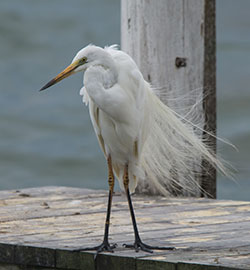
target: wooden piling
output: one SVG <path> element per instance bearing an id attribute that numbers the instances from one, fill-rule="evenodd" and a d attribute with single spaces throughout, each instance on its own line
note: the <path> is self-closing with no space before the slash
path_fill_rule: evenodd
<path id="1" fill-rule="evenodd" d="M 215 34 L 215 0 L 190 0 L 186 1 L 180 0 L 121 0 L 121 45 L 122 49 L 132 56 L 138 65 L 143 74 L 145 79 L 151 83 L 154 88 L 156 88 L 162 101 L 167 104 L 182 115 L 184 113 L 183 108 L 191 107 L 197 100 L 193 95 L 205 100 L 196 105 L 196 111 L 192 118 L 197 118 L 201 119 L 201 128 L 214 134 L 216 133 L 216 86 L 215 43 L 216 39 Z M 216 198 L 216 170 L 206 167 L 209 173 L 203 171 L 197 179 L 201 186 L 212 198 Z M 213 137 L 209 137 L 209 143 L 215 152 L 216 149 L 216 141 Z M 199 197 L 204 195 L 198 188 L 194 193 Z M 205 136 L 201 132 L 199 136 Z M 200 163 L 204 163 L 201 158 Z"/>

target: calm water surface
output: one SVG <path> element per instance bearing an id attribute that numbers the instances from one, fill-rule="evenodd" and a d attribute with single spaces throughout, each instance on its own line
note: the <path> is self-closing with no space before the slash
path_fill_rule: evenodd
<path id="1" fill-rule="evenodd" d="M 98 146 L 89 118 L 87 109 L 82 103 L 79 93 L 82 83 L 82 75 L 78 74 L 53 87 L 50 91 L 39 93 L 40 87 L 70 63 L 75 53 L 84 46 L 90 43 L 102 46 L 115 43 L 120 44 L 120 10 L 119 1 L 115 0 L 98 1 L 94 0 L 83 1 L 79 0 L 52 0 L 13 0 L 0 2 L 0 168 L 0 189 L 6 189 L 48 185 L 59 185 L 94 188 L 106 188 L 106 167 L 105 160 Z M 250 0 L 241 0 L 241 5 L 235 0 L 219 0 L 217 4 L 217 74 L 218 96 L 218 134 L 234 143 L 240 151 L 236 152 L 229 147 L 219 144 L 219 148 L 224 158 L 232 162 L 238 170 L 236 177 L 236 183 L 219 176 L 218 184 L 218 198 L 249 200 L 250 180 L 249 158 L 250 148 L 250 93 L 249 89 L 250 73 L 250 20 L 249 16 Z"/>

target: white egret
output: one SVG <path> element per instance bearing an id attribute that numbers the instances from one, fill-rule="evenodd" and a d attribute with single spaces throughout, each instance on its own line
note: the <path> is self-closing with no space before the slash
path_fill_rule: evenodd
<path id="1" fill-rule="evenodd" d="M 192 124 L 181 118 L 167 106 L 163 104 L 153 92 L 149 84 L 143 78 L 142 74 L 133 60 L 129 55 L 113 46 L 102 48 L 93 45 L 89 45 L 78 52 L 70 65 L 40 90 L 44 90 L 72 74 L 82 71 L 84 72 L 83 87 L 80 91 L 85 103 L 89 105 L 89 111 L 92 123 L 101 148 L 107 160 L 108 172 L 109 196 L 103 243 L 97 247 L 81 249 L 86 250 L 93 249 L 99 252 L 106 250 L 112 252 L 116 245 L 109 245 L 108 237 L 114 181 L 114 174 L 117 178 L 121 187 L 125 191 L 128 202 L 135 235 L 135 241 L 133 245 L 126 245 L 126 247 L 134 247 L 136 251 L 140 249 L 149 252 L 153 249 L 162 249 L 161 247 L 154 247 L 144 244 L 141 240 L 138 230 L 131 200 L 130 192 L 134 192 L 138 181 L 148 179 L 149 183 L 164 194 L 180 189 L 191 190 L 198 185 L 194 175 L 195 161 L 199 164 L 201 157 L 213 166 L 225 171 L 222 164 L 194 132 Z M 173 249 L 171 246 L 163 249 Z"/>

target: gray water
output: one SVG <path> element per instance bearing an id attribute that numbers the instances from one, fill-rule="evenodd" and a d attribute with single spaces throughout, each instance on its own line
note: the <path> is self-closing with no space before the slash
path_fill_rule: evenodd
<path id="1" fill-rule="evenodd" d="M 93 188 L 106 188 L 106 163 L 97 143 L 89 118 L 87 109 L 82 103 L 79 93 L 82 83 L 82 75 L 76 75 L 71 77 L 47 91 L 41 93 L 37 92 L 45 83 L 70 63 L 75 53 L 81 48 L 90 43 L 102 46 L 115 43 L 120 44 L 120 10 L 119 1 L 115 0 L 70 0 L 21 0 L 1 0 L 0 5 L 0 161 L 0 189 L 12 189 L 49 185 L 58 185 Z M 250 111 L 250 94 L 249 90 L 250 72 L 250 18 L 249 14 L 250 6 L 250 1 L 218 0 L 217 5 L 217 74 L 218 96 L 218 135 L 229 140 L 238 147 L 240 152 L 236 152 L 229 147 L 219 143 L 219 149 L 225 159 L 230 161 L 238 170 L 235 177 L 236 182 L 219 177 L 218 182 L 218 199 L 229 199 L 250 200 L 249 192 L 250 186 L 249 154 L 250 150 L 250 123 L 249 119 Z"/>

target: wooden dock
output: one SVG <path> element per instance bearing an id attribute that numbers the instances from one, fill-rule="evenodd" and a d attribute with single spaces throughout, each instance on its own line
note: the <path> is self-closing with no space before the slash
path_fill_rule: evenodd
<path id="1" fill-rule="evenodd" d="M 250 202 L 201 199 L 190 198 L 186 199 L 175 198 L 169 199 L 159 197 L 133 196 L 136 215 L 141 236 L 146 243 L 153 245 L 174 245 L 177 249 L 173 251 L 156 251 L 152 254 L 141 252 L 135 252 L 122 247 L 122 243 L 132 243 L 134 239 L 128 208 L 125 196 L 119 193 L 115 194 L 112 212 L 110 238 L 111 243 L 117 243 L 118 247 L 113 254 L 105 253 L 98 255 L 95 262 L 93 258 L 93 252 L 73 252 L 74 249 L 99 244 L 102 240 L 107 198 L 107 191 L 102 191 L 62 187 L 45 187 L 0 192 L 0 269 L 12 270 L 23 269 L 113 269 L 148 270 L 155 269 L 184 270 L 216 269 L 220 270 L 239 269 L 250 269 Z"/>

